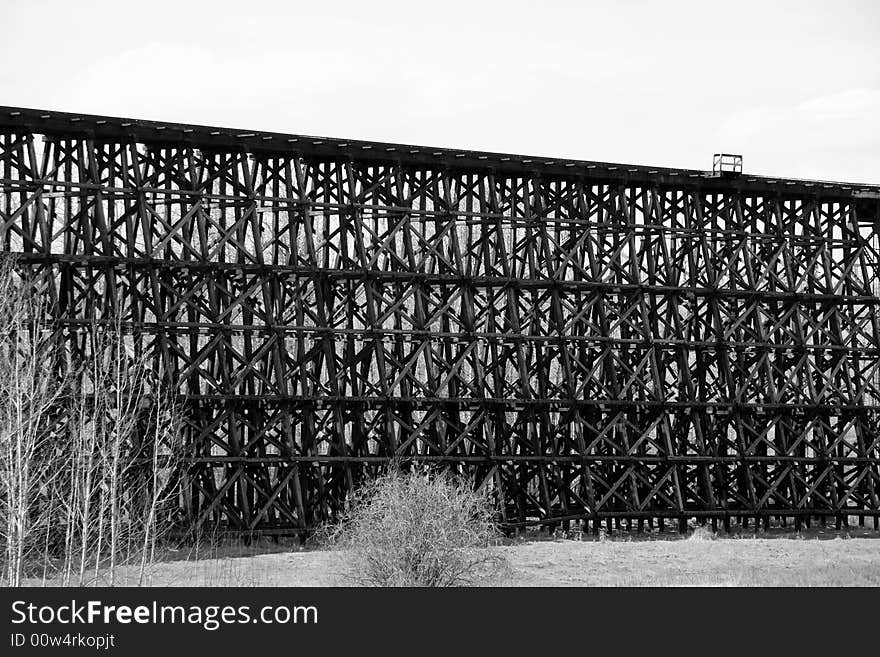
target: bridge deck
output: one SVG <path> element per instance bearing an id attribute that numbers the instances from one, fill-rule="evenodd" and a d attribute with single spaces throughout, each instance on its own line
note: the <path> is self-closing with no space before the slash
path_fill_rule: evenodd
<path id="1" fill-rule="evenodd" d="M 168 144 L 184 144 L 203 149 L 233 149 L 251 152 L 296 152 L 304 155 L 334 159 L 356 159 L 362 162 L 390 163 L 428 167 L 449 167 L 460 170 L 496 172 L 500 174 L 529 175 L 540 172 L 541 176 L 590 179 L 604 182 L 617 181 L 630 185 L 647 184 L 711 190 L 736 190 L 753 193 L 773 192 L 786 195 L 821 193 L 823 197 L 863 198 L 880 199 L 880 185 L 831 181 L 758 176 L 746 174 L 734 177 L 714 177 L 708 171 L 487 152 L 313 136 L 70 113 L 24 108 L 0 106 L 0 130 L 25 128 L 37 134 L 74 136 L 80 135 L 103 139 L 132 139 L 141 143 Z"/>

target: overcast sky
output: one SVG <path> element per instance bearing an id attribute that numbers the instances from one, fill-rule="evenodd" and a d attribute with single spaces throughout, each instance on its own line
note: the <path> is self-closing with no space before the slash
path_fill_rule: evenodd
<path id="1" fill-rule="evenodd" d="M 742 152 L 747 173 L 880 183 L 880 2 L 870 0 L 794 1 L 532 2 L 434 1 L 310 2 L 255 0 L 121 2 L 0 0 L 0 104 L 306 134 L 679 167 L 710 168 L 713 151 Z"/>

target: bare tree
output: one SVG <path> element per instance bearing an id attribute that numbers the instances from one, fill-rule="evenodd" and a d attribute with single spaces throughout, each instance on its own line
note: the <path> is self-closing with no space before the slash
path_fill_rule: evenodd
<path id="1" fill-rule="evenodd" d="M 16 274 L 13 257 L 2 255 L 0 259 L 0 512 L 2 516 L 3 557 L 5 562 L 4 579 L 7 585 L 16 586 L 21 583 L 26 559 L 40 530 L 40 521 L 46 510 L 41 504 L 54 471 L 46 461 L 52 434 L 52 412 L 62 399 L 64 386 L 56 366 L 55 343 L 50 329 L 45 324 L 46 296 L 40 293 L 36 282 Z"/>
<path id="2" fill-rule="evenodd" d="M 70 528 L 65 537 L 66 562 L 63 581 L 80 585 L 107 583 L 115 586 L 120 566 L 137 566 L 139 583 L 144 583 L 149 565 L 154 562 L 156 545 L 171 522 L 170 503 L 176 502 L 177 491 L 175 473 L 179 465 L 181 449 L 180 412 L 167 387 L 162 385 L 158 373 L 151 371 L 146 360 L 125 339 L 118 320 L 108 328 L 91 327 L 88 337 L 90 355 L 75 382 L 76 400 L 72 405 L 70 427 L 74 449 L 67 455 L 70 494 L 64 507 Z"/>
<path id="3" fill-rule="evenodd" d="M 181 449 L 181 414 L 170 387 L 137 348 L 137 342 L 124 334 L 119 317 L 108 323 L 93 322 L 86 332 L 79 354 L 65 353 L 48 319 L 48 298 L 37 280 L 18 275 L 13 259 L 5 255 L 0 263 L 0 511 L 2 515 L 3 577 L 7 585 L 20 586 L 28 566 L 42 568 L 42 581 L 56 580 L 63 584 L 117 584 L 121 566 L 142 585 L 156 556 L 156 547 L 174 517 Z"/>

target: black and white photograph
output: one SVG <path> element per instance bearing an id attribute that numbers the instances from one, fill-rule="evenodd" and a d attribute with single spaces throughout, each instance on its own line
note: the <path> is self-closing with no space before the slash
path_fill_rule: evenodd
<path id="1" fill-rule="evenodd" d="M 52 623 L 80 624 L 70 647 L 133 654 L 112 632 L 124 624 L 221 626 L 238 622 L 255 638 L 261 625 L 328 624 L 304 591 L 348 600 L 380 587 L 389 614 L 410 605 L 412 587 L 428 605 L 448 586 L 503 615 L 505 598 L 537 601 L 549 589 L 880 587 L 880 4 L 866 0 L 775 2 L 520 1 L 374 2 L 0 0 L 0 573 L 9 651 L 60 648 Z M 106 606 L 110 595 L 153 595 L 151 606 Z M 235 595 L 235 615 L 198 606 Z M 246 607 L 257 589 L 288 605 Z M 174 607 L 175 594 L 203 602 Z"/>

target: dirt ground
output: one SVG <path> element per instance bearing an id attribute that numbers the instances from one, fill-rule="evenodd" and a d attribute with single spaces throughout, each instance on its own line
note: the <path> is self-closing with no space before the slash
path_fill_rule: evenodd
<path id="1" fill-rule="evenodd" d="M 714 540 L 672 537 L 640 539 L 620 538 L 605 540 L 538 540 L 514 543 L 497 548 L 510 562 L 509 574 L 494 584 L 504 586 L 880 586 L 880 533 L 867 531 L 856 537 L 820 532 L 810 535 L 718 537 Z M 190 556 L 156 564 L 149 583 L 156 586 L 330 586 L 347 584 L 339 576 L 341 554 L 333 552 L 311 550 L 256 554 L 196 559 Z"/>

